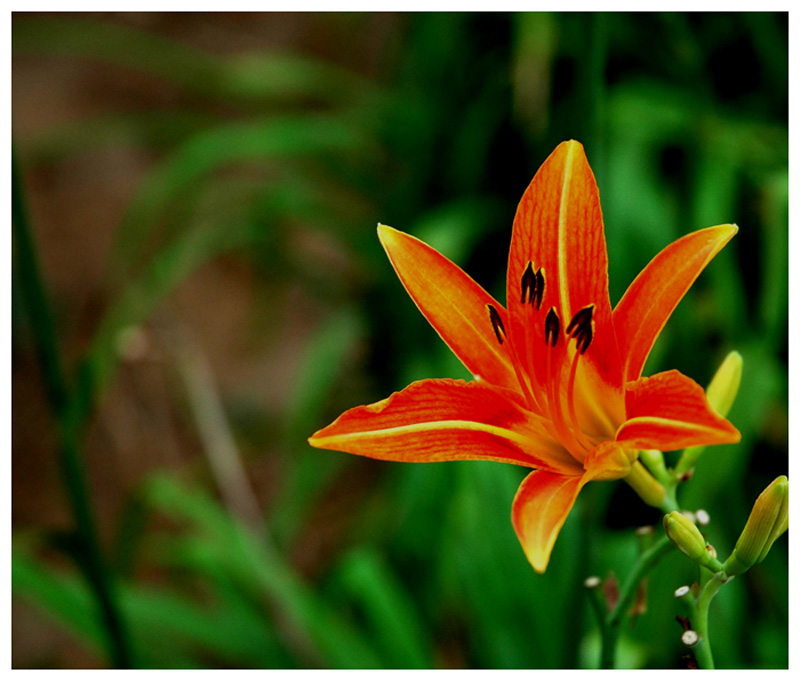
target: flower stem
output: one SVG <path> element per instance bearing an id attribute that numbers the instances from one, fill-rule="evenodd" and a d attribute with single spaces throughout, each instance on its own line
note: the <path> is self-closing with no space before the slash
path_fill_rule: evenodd
<path id="1" fill-rule="evenodd" d="M 638 459 L 631 466 L 630 471 L 624 479 L 642 499 L 646 504 L 660 509 L 666 513 L 672 510 L 677 510 L 677 505 L 673 488 L 668 489 L 652 475 Z"/>
<path id="2" fill-rule="evenodd" d="M 619 598 L 615 606 L 605 619 L 602 629 L 601 669 L 615 669 L 617 645 L 620 633 L 640 583 L 666 554 L 674 547 L 668 537 L 664 536 L 649 549 L 641 554 L 620 591 Z"/>
<path id="3" fill-rule="evenodd" d="M 708 619 L 710 602 L 722 586 L 728 579 L 724 572 L 718 572 L 701 589 L 697 599 L 695 619 L 690 623 L 699 636 L 698 642 L 693 649 L 696 661 L 701 669 L 715 669 L 708 631 Z"/>

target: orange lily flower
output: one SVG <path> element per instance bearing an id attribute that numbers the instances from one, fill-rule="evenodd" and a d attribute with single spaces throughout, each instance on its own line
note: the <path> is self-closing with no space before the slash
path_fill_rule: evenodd
<path id="1" fill-rule="evenodd" d="M 428 321 L 476 379 L 472 381 L 441 379 L 421 380 L 377 403 L 351 409 L 308 439 L 311 445 L 385 460 L 423 462 L 476 459 L 513 463 L 535 469 L 522 482 L 513 501 L 512 524 L 534 570 L 544 572 L 558 534 L 582 487 L 589 481 L 617 479 L 645 473 L 637 461 L 639 449 L 669 450 L 739 441 L 739 432 L 710 406 L 700 385 L 674 369 L 645 378 L 640 375 L 652 346 L 675 307 L 703 269 L 737 231 L 736 225 L 721 225 L 694 232 L 670 244 L 644 268 L 612 311 L 608 294 L 607 255 L 598 188 L 581 143 L 570 141 L 560 144 L 540 168 L 521 199 L 514 221 L 508 268 L 506 309 L 452 262 L 418 239 L 380 224 L 379 237 L 403 285 Z"/>

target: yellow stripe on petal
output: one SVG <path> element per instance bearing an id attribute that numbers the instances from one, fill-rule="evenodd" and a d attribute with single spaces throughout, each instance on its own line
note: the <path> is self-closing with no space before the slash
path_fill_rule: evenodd
<path id="1" fill-rule="evenodd" d="M 679 450 L 690 446 L 735 443 L 741 439 L 737 430 L 717 426 L 657 417 L 638 417 L 627 420 L 618 430 L 617 441 L 623 443 L 627 447 L 637 449 L 659 449 L 663 451 Z"/>
<path id="2" fill-rule="evenodd" d="M 379 238 L 401 282 L 422 313 L 444 341 L 472 374 L 492 384 L 517 391 L 521 390 L 506 346 L 498 341 L 487 307 L 492 305 L 504 327 L 508 328 L 505 308 L 456 265 L 422 241 L 385 225 L 378 225 Z"/>
<path id="3" fill-rule="evenodd" d="M 631 284 L 615 308 L 613 315 L 623 366 L 624 380 L 629 381 L 639 378 L 651 349 L 661 331 L 675 308 L 705 267 L 738 231 L 737 226 L 728 224 L 700 230 L 682 237 L 666 247 L 645 267 Z"/>
<path id="4" fill-rule="evenodd" d="M 730 422 L 718 414 L 708 402 L 704 390 L 695 382 L 674 369 L 630 382 L 626 388 L 626 420 L 617 431 L 616 440 L 624 446 L 640 449 L 655 449 L 669 451 L 697 445 L 726 444 L 740 441 L 740 434 Z"/>
<path id="5" fill-rule="evenodd" d="M 541 315 L 536 316 L 531 330 L 530 310 L 521 297 L 522 278 L 529 265 L 544 275 L 541 309 L 548 310 L 554 306 L 566 326 L 580 309 L 593 305 L 594 339 L 583 357 L 612 389 L 620 391 L 622 387 L 621 365 L 612 320 L 612 314 L 608 291 L 608 261 L 599 191 L 582 145 L 571 139 L 560 144 L 542 165 L 527 188 L 518 206 L 513 226 L 507 277 L 507 299 L 511 328 L 510 334 L 521 357 L 528 356 L 516 344 L 524 339 L 537 345 L 532 352 L 540 352 L 543 331 Z"/>
<path id="6" fill-rule="evenodd" d="M 378 459 L 407 462 L 431 462 L 475 459 L 497 461 L 576 474 L 581 467 L 539 424 L 535 416 L 521 406 L 515 393 L 482 383 L 442 379 L 431 379 L 413 383 L 405 389 L 380 402 L 351 409 L 309 439 L 311 446 L 347 452 Z"/>

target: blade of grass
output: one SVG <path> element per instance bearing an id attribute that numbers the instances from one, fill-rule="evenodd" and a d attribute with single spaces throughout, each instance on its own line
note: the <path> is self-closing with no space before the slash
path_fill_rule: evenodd
<path id="1" fill-rule="evenodd" d="M 95 404 L 105 391 L 113 376 L 118 358 L 117 342 L 120 331 L 130 326 L 137 326 L 144 322 L 157 306 L 178 284 L 210 258 L 261 238 L 261 234 L 247 225 L 236 225 L 194 230 L 181 235 L 155 255 L 143 273 L 128 286 L 102 319 L 91 344 L 82 361 L 78 373 L 78 382 L 74 396 L 69 405 L 69 419 L 76 429 L 82 427 Z"/>
<path id="2" fill-rule="evenodd" d="M 93 116 L 55 126 L 20 143 L 21 152 L 34 164 L 56 162 L 108 149 L 117 149 L 125 147 L 162 151 L 182 142 L 219 121 L 216 115 L 189 111 L 158 110 Z"/>
<path id="3" fill-rule="evenodd" d="M 301 367 L 293 382 L 284 424 L 284 448 L 289 454 L 285 463 L 285 478 L 271 506 L 271 528 L 274 536 L 283 544 L 290 541 L 320 493 L 347 462 L 342 456 L 321 456 L 307 445 L 307 439 L 322 423 L 327 399 L 342 375 L 348 359 L 364 337 L 364 322 L 357 309 L 347 306 L 337 312 L 311 339 L 305 351 Z"/>
<path id="4" fill-rule="evenodd" d="M 68 417 L 67 410 L 70 393 L 63 373 L 55 326 L 53 322 L 47 295 L 40 274 L 22 181 L 16 158 L 12 153 L 12 221 L 20 286 L 34 333 L 35 342 L 42 369 L 42 376 L 59 439 L 59 460 L 81 550 L 80 566 L 91 587 L 107 631 L 110 660 L 118 668 L 128 668 L 131 664 L 130 650 L 111 575 L 106 565 L 98 542 L 78 434 Z"/>
<path id="5" fill-rule="evenodd" d="M 257 54 L 228 59 L 221 59 L 207 52 L 185 46 L 176 41 L 130 27 L 106 22 L 57 17 L 24 17 L 14 20 L 12 47 L 14 54 L 39 54 L 66 55 L 97 60 L 151 74 L 203 95 L 236 104 L 315 99 L 331 102 L 348 102 L 373 88 L 365 79 L 317 59 L 285 54 Z"/>
<path id="6" fill-rule="evenodd" d="M 137 659 L 145 666 L 168 667 L 207 667 L 209 657 L 225 665 L 271 667 L 286 667 L 288 660 L 274 632 L 257 611 L 236 594 L 224 589 L 218 584 L 212 584 L 212 592 L 202 604 L 196 604 L 178 592 L 128 585 L 120 589 L 120 598 L 129 624 Z M 105 634 L 93 614 L 92 594 L 78 577 L 49 567 L 35 557 L 22 542 L 15 542 L 12 558 L 12 576 L 14 593 L 39 608 L 96 653 L 103 649 Z"/>
<path id="7" fill-rule="evenodd" d="M 259 163 L 277 159 L 296 158 L 324 158 L 326 154 L 333 154 L 339 163 L 343 158 L 354 155 L 362 157 L 374 151 L 375 144 L 362 130 L 339 119 L 314 115 L 294 115 L 267 119 L 229 123 L 210 129 L 190 138 L 165 160 L 147 175 L 131 202 L 122 222 L 115 247 L 117 260 L 123 265 L 135 261 L 145 243 L 147 236 L 166 207 L 182 192 L 197 186 L 199 182 L 214 172 L 232 164 Z"/>
<path id="8" fill-rule="evenodd" d="M 383 649 L 390 667 L 401 669 L 431 668 L 433 662 L 429 642 L 431 637 L 425 632 L 421 621 L 412 604 L 412 599 L 387 563 L 373 548 L 351 551 L 340 568 L 339 577 L 343 585 L 356 601 L 362 605 L 375 633 L 377 644 Z"/>
<path id="9" fill-rule="evenodd" d="M 319 652 L 327 665 L 339 668 L 378 668 L 384 665 L 358 630 L 314 592 L 294 571 L 281 555 L 272 545 L 254 535 L 224 512 L 216 503 L 201 492 L 187 490 L 175 481 L 165 476 L 151 479 L 144 492 L 154 507 L 173 519 L 189 523 L 193 530 L 206 539 L 205 543 L 229 574 L 258 593 L 266 596 L 277 612 L 292 628 L 288 635 L 301 636 L 308 639 Z"/>

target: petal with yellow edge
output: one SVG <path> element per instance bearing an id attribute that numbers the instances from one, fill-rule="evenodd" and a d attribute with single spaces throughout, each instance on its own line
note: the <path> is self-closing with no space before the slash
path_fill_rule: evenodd
<path id="1" fill-rule="evenodd" d="M 528 560 L 537 572 L 543 573 L 547 567 L 552 550 L 559 533 L 583 486 L 592 480 L 617 479 L 625 476 L 630 469 L 631 463 L 629 456 L 616 442 L 605 442 L 597 446 L 587 457 L 584 463 L 585 469 L 580 475 L 568 475 L 539 470 L 532 472 L 522 482 L 515 496 L 512 507 L 512 524 Z"/>
<path id="2" fill-rule="evenodd" d="M 669 451 L 697 445 L 736 443 L 740 440 L 740 433 L 729 421 L 718 414 L 708 402 L 704 390 L 696 382 L 674 369 L 628 383 L 626 394 L 626 405 L 627 419 L 617 431 L 616 440 L 631 448 Z"/>
<path id="3" fill-rule="evenodd" d="M 625 380 L 630 381 L 639 378 L 647 358 L 658 336 L 675 308 L 705 267 L 738 231 L 738 226 L 727 224 L 696 231 L 677 240 L 662 250 L 633 281 L 615 308 L 613 314 L 622 361 Z"/>
<path id="4" fill-rule="evenodd" d="M 515 393 L 473 382 L 445 379 L 428 379 L 416 382 L 380 402 L 348 410 L 330 425 L 314 434 L 308 441 L 312 446 L 346 452 L 384 460 L 407 462 L 431 462 L 461 460 L 491 460 L 556 471 L 578 473 L 583 470 L 517 401 L 518 397 Z"/>
<path id="5" fill-rule="evenodd" d="M 456 265 L 420 240 L 385 225 L 378 225 L 379 238 L 401 282 L 422 313 L 444 341 L 472 374 L 489 383 L 519 391 L 519 384 L 506 347 L 498 341 L 497 335 L 507 328 L 506 312 L 502 305 Z M 493 326 L 488 306 L 492 306 L 500 320 L 498 328 Z"/>
<path id="6" fill-rule="evenodd" d="M 522 482 L 515 496 L 512 507 L 512 523 L 527 558 L 535 570 L 541 574 L 545 571 L 556 539 L 584 483 L 583 476 L 572 476 L 538 470 L 529 474 Z"/>

